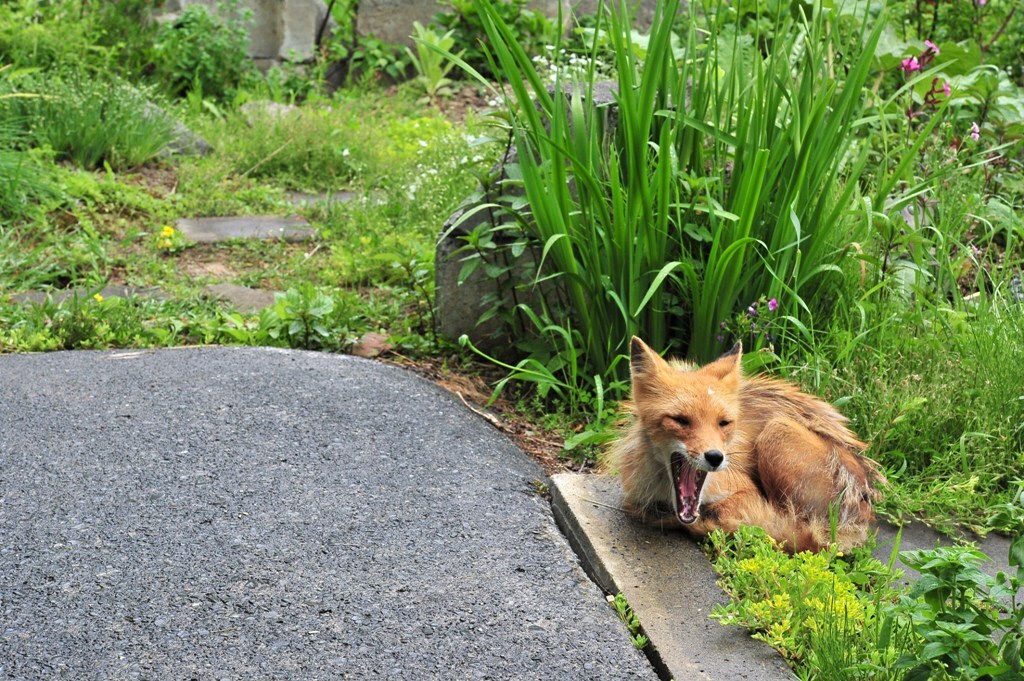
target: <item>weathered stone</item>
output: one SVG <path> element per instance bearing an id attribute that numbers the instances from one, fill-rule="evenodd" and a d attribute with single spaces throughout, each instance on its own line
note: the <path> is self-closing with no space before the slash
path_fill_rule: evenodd
<path id="1" fill-rule="evenodd" d="M 212 146 L 204 139 L 192 131 L 176 118 L 152 102 L 147 102 L 142 115 L 148 118 L 167 121 L 172 125 L 172 137 L 161 154 L 164 156 L 176 154 L 181 155 L 193 155 L 204 156 L 213 150 Z"/>
<path id="2" fill-rule="evenodd" d="M 488 226 L 496 218 L 493 208 L 475 211 L 471 203 L 460 209 L 447 220 L 435 249 L 435 283 L 436 307 L 439 333 L 454 340 L 465 334 L 477 347 L 489 351 L 509 350 L 510 335 L 502 319 L 496 315 L 479 325 L 480 317 L 499 299 L 503 299 L 505 309 L 510 310 L 519 302 L 536 302 L 538 294 L 531 283 L 536 277 L 535 266 L 538 258 L 527 248 L 501 284 L 479 267 L 460 284 L 460 274 L 467 254 L 457 252 L 465 243 L 464 237 L 479 228 Z M 606 136 L 617 126 L 618 114 L 614 105 L 616 83 L 600 82 L 595 84 L 590 105 L 603 109 L 602 127 Z M 523 196 L 521 184 L 508 184 L 505 167 L 518 161 L 517 153 L 513 148 L 494 170 L 500 179 L 480 203 L 492 203 L 502 196 Z"/>
<path id="3" fill-rule="evenodd" d="M 314 57 L 318 35 L 326 17 L 325 36 L 329 36 L 337 25 L 327 14 L 327 7 L 322 0 L 240 0 L 239 9 L 248 10 L 253 14 L 248 26 L 250 40 L 249 55 L 254 59 L 265 64 L 283 61 L 308 61 Z M 156 20 L 163 22 L 174 21 L 187 5 L 200 4 L 215 10 L 221 0 L 168 0 L 164 3 L 162 13 Z"/>
<path id="4" fill-rule="evenodd" d="M 229 283 L 218 283 L 205 286 L 204 292 L 214 298 L 228 302 L 241 312 L 250 313 L 257 312 L 274 304 L 275 300 L 275 291 L 263 289 L 256 289 Z"/>
<path id="5" fill-rule="evenodd" d="M 62 303 L 66 301 L 77 299 L 84 302 L 92 299 L 97 294 L 103 298 L 132 298 L 165 300 L 167 294 L 155 288 L 139 288 L 120 285 L 108 285 L 100 290 L 84 288 L 80 288 L 51 291 L 31 291 L 10 295 L 10 300 L 15 303 L 30 303 L 41 304 L 49 300 L 55 303 Z"/>
<path id="6" fill-rule="evenodd" d="M 372 35 L 384 41 L 412 46 L 413 23 L 417 21 L 424 25 L 430 24 L 434 15 L 444 10 L 434 0 L 360 0 L 356 25 L 361 36 Z M 596 13 L 599 0 L 532 0 L 529 5 L 550 19 L 558 20 L 560 3 L 563 20 L 568 28 L 572 17 Z M 642 32 L 650 31 L 654 14 L 655 0 L 640 0 L 629 4 L 636 12 L 633 27 Z"/>
<path id="7" fill-rule="evenodd" d="M 388 341 L 388 336 L 373 332 L 367 332 L 360 338 L 352 349 L 351 354 L 368 359 L 372 359 L 392 349 L 391 345 Z"/>
<path id="8" fill-rule="evenodd" d="M 189 240 L 201 243 L 211 243 L 235 239 L 277 239 L 291 242 L 308 240 L 316 237 L 316 232 L 305 219 L 300 217 L 260 216 L 239 216 L 237 217 L 220 217 L 180 219 L 175 222 L 178 231 Z"/>
<path id="9" fill-rule="evenodd" d="M 358 7 L 357 28 L 360 35 L 365 36 L 371 35 L 385 42 L 413 46 L 412 34 L 414 22 L 418 21 L 425 26 L 431 22 L 433 16 L 441 11 L 441 7 L 436 0 L 361 0 Z"/>
<path id="10" fill-rule="evenodd" d="M 342 190 L 323 194 L 314 194 L 296 191 L 290 191 L 286 192 L 285 197 L 291 204 L 300 207 L 309 207 L 322 204 L 331 205 L 346 203 L 354 200 L 359 196 L 354 192 Z"/>

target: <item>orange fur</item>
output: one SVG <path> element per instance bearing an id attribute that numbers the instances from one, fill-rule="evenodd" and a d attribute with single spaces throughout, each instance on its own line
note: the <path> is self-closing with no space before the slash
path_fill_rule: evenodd
<path id="1" fill-rule="evenodd" d="M 631 339 L 632 401 L 630 408 L 633 418 L 609 452 L 611 466 L 621 474 L 626 510 L 652 524 L 682 528 L 699 537 L 718 528 L 731 532 L 743 525 L 758 525 L 789 551 L 820 550 L 834 538 L 844 549 L 863 542 L 873 515 L 874 486 L 885 481 L 874 462 L 862 454 L 866 447 L 846 426 L 846 420 L 834 407 L 782 381 L 761 377 L 743 378 L 740 367 L 741 347 L 702 368 L 679 362 L 666 362 L 638 338 Z"/>

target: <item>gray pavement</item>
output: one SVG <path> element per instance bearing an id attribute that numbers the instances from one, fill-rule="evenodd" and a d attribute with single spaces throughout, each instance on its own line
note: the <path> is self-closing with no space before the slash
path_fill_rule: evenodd
<path id="1" fill-rule="evenodd" d="M 344 356 L 249 348 L 197 348 L 155 351 L 87 352 L 0 356 L 0 679 L 604 679 L 657 678 L 555 527 L 549 505 L 531 491 L 542 473 L 523 453 L 441 389 L 400 369 Z"/>

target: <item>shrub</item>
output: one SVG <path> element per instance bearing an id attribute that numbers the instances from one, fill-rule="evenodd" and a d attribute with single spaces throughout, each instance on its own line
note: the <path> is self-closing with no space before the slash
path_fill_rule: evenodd
<path id="1" fill-rule="evenodd" d="M 248 34 L 244 24 L 251 18 L 250 13 L 238 10 L 238 0 L 228 0 L 219 3 L 213 13 L 201 4 L 188 5 L 177 21 L 161 26 L 155 41 L 156 75 L 172 94 L 179 95 L 193 89 L 199 90 L 204 96 L 222 99 L 232 94 L 252 71 L 253 67 L 248 57 Z"/>
<path id="2" fill-rule="evenodd" d="M 11 63 L 20 67 L 36 66 L 45 68 L 57 65 L 80 64 L 84 61 L 93 62 L 97 61 L 106 62 L 106 50 L 94 46 L 88 23 L 82 22 L 77 3 L 68 2 L 56 3 L 0 3 L 0 62 Z"/>

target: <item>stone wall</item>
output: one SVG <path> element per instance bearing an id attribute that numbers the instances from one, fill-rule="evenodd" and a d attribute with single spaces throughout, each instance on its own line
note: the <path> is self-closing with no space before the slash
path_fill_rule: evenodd
<path id="1" fill-rule="evenodd" d="M 386 42 L 412 45 L 413 22 L 418 21 L 424 25 L 430 24 L 433 15 L 444 10 L 437 0 L 360 0 L 357 21 L 358 32 L 362 35 L 372 35 Z M 596 13 L 599 0 L 532 0 L 529 5 L 553 19 L 558 17 L 561 1 L 563 17 L 569 17 L 571 12 L 579 15 Z M 655 0 L 631 0 L 630 4 L 636 8 L 635 29 L 645 32 L 650 28 L 655 4 Z"/>
<path id="2" fill-rule="evenodd" d="M 249 26 L 250 40 L 249 55 L 258 63 L 265 65 L 286 60 L 309 61 L 314 55 L 317 34 L 327 14 L 326 4 L 321 0 L 240 0 L 239 7 L 252 11 L 252 19 Z M 157 21 L 174 21 L 186 5 L 199 4 L 215 9 L 220 0 L 166 0 Z M 328 32 L 335 26 L 331 19 L 328 24 Z"/>
<path id="3" fill-rule="evenodd" d="M 317 34 L 328 12 L 325 0 L 240 0 L 239 6 L 252 12 L 249 55 L 262 66 L 287 60 L 306 61 L 313 57 Z M 438 0 L 359 0 L 356 27 L 360 35 L 372 35 L 386 42 L 412 46 L 413 22 L 429 25 L 433 16 L 444 9 Z M 564 17 L 595 13 L 599 0 L 532 0 L 530 6 L 541 11 L 550 18 L 557 18 L 561 4 Z M 187 5 L 200 4 L 214 9 L 221 0 L 166 0 L 157 21 L 173 21 Z M 650 28 L 655 0 L 632 0 L 636 13 L 635 27 L 643 32 Z M 330 19 L 327 32 L 333 30 L 335 23 Z"/>

